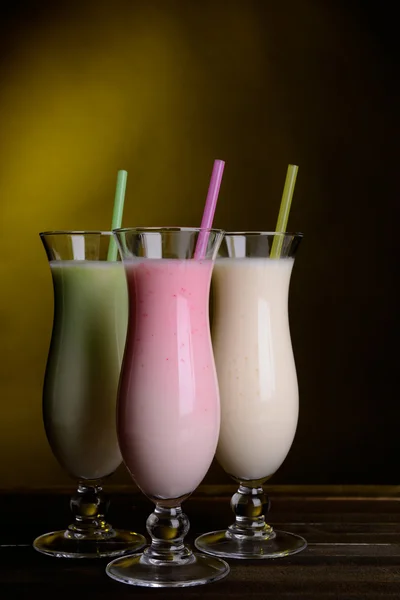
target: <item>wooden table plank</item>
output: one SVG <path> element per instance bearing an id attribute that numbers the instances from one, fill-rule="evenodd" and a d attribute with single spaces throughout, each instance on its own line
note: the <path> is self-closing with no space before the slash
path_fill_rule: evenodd
<path id="1" fill-rule="evenodd" d="M 214 584 L 181 590 L 150 590 L 128 586 L 113 581 L 105 575 L 106 560 L 79 560 L 57 559 L 41 555 L 33 550 L 31 543 L 36 535 L 65 526 L 70 520 L 68 496 L 45 494 L 23 495 L 2 494 L 0 498 L 0 511 L 4 518 L 0 534 L 0 599 L 30 598 L 37 592 L 42 597 L 57 599 L 69 598 L 144 598 L 155 594 L 162 598 L 192 598 L 223 599 L 256 598 L 297 600 L 346 599 L 400 599 L 400 503 L 397 499 L 351 498 L 272 498 L 271 522 L 276 527 L 304 535 L 309 545 L 305 551 L 291 557 L 261 561 L 230 561 L 231 573 L 225 580 Z M 194 497 L 185 502 L 184 509 L 191 521 L 189 540 L 206 531 L 223 527 L 232 521 L 228 497 L 209 498 Z M 109 519 L 116 525 L 124 525 L 145 534 L 145 521 L 153 506 L 145 498 L 124 496 L 114 496 Z"/>

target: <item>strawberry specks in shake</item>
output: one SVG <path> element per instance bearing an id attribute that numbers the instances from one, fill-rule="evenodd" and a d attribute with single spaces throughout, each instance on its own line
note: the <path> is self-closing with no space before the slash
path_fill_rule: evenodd
<path id="1" fill-rule="evenodd" d="M 205 261 L 201 263 L 187 260 L 169 259 L 143 259 L 140 263 L 127 269 L 129 282 L 135 291 L 131 306 L 132 314 L 137 314 L 135 325 L 135 346 L 132 350 L 140 368 L 143 363 L 143 371 L 148 368 L 162 384 L 162 388 L 168 387 L 170 378 L 174 386 L 177 381 L 181 388 L 192 394 L 190 381 L 193 376 L 197 379 L 210 376 L 205 366 L 206 362 L 200 358 L 209 352 L 208 336 L 202 333 L 208 330 L 208 293 L 213 263 Z M 172 375 L 176 370 L 176 377 Z"/>
<path id="2" fill-rule="evenodd" d="M 212 361 L 212 347 L 210 341 L 208 316 L 209 288 L 213 261 L 203 261 L 155 258 L 151 259 L 139 259 L 135 266 L 127 267 L 128 280 L 135 292 L 130 298 L 130 314 L 137 318 L 131 319 L 130 334 L 137 343 L 127 345 L 125 365 L 132 365 L 123 382 L 130 417 L 118 421 L 127 450 L 143 488 L 149 493 L 162 494 L 167 498 L 188 492 L 195 488 L 206 471 L 215 453 L 219 428 L 219 403 L 217 383 Z M 146 452 L 135 452 L 131 443 L 132 439 L 142 441 L 150 449 Z M 155 443 L 159 448 L 156 462 L 152 459 Z M 176 460 L 181 461 L 179 472 L 175 468 Z M 198 473 L 193 478 L 194 463 Z M 156 471 L 157 478 L 151 478 Z M 187 487 L 185 479 L 190 480 Z"/>

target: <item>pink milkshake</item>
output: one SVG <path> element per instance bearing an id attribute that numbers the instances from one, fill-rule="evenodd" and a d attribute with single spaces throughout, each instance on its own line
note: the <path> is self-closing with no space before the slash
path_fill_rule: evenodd
<path id="1" fill-rule="evenodd" d="M 156 506 L 145 523 L 152 542 L 141 554 L 133 554 L 125 561 L 112 561 L 105 570 L 109 576 L 123 583 L 148 587 L 183 587 L 202 584 L 222 578 L 229 572 L 229 566 L 219 559 L 194 553 L 183 543 L 189 529 L 189 522 L 180 505 L 198 486 L 211 464 L 217 445 L 220 422 L 219 394 L 209 326 L 208 306 L 212 269 L 223 235 L 221 230 L 168 227 L 164 228 L 132 228 L 118 230 L 114 233 L 125 268 L 128 286 L 129 312 L 127 340 L 120 378 L 117 412 L 117 431 L 122 457 L 135 482 Z M 200 238 L 202 243 L 200 257 L 196 252 Z"/>
<path id="2" fill-rule="evenodd" d="M 209 330 L 208 301 L 213 262 L 209 260 L 153 259 L 141 258 L 125 263 L 131 311 L 118 400 L 118 439 L 124 461 L 134 480 L 146 495 L 154 499 L 172 499 L 187 496 L 196 488 L 204 477 L 212 461 L 217 446 L 220 422 L 220 407 L 217 381 Z"/>

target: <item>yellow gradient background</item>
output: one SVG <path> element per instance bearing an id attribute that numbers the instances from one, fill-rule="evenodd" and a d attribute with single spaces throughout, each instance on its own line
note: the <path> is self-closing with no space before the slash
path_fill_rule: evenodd
<path id="1" fill-rule="evenodd" d="M 325 221 L 318 204 L 328 186 L 322 168 L 340 148 L 346 134 L 338 125 L 352 118 L 352 136 L 357 136 L 362 127 L 359 115 L 348 115 L 348 105 L 355 107 L 367 94 L 378 102 L 377 77 L 368 70 L 375 53 L 374 45 L 352 15 L 332 2 L 272 3 L 235 1 L 193 2 L 117 0 L 113 3 L 84 1 L 50 9 L 32 22 L 28 19 L 14 20 L 7 34 L 8 52 L 1 65 L 0 124 L 0 211 L 1 351 L 0 488 L 55 486 L 70 482 L 51 454 L 42 427 L 41 390 L 51 330 L 53 305 L 50 273 L 38 233 L 50 229 L 107 229 L 110 225 L 116 173 L 121 168 L 129 170 L 124 225 L 199 225 L 213 160 L 220 157 L 227 161 L 215 224 L 226 229 L 252 228 L 274 229 L 287 163 L 301 164 L 290 228 L 314 231 Z M 337 85 L 336 68 L 349 62 L 357 80 L 346 79 L 344 98 L 340 92 L 329 105 Z M 130 481 L 122 468 L 112 479 L 116 483 Z M 304 247 L 303 261 L 311 259 Z"/>

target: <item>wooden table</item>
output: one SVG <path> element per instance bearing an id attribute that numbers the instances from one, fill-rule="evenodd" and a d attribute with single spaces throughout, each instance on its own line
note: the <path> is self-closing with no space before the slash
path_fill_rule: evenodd
<path id="1" fill-rule="evenodd" d="M 241 598 L 328 599 L 400 599 L 400 496 L 383 497 L 352 495 L 307 495 L 303 491 L 302 495 L 271 494 L 272 504 L 269 521 L 273 525 L 304 536 L 308 542 L 308 548 L 300 554 L 281 559 L 260 561 L 230 561 L 231 573 L 225 580 L 204 586 L 175 590 L 154 590 L 123 585 L 108 578 L 104 571 L 107 560 L 79 560 L 57 559 L 41 555 L 32 549 L 32 539 L 42 533 L 61 528 L 70 522 L 69 497 L 63 493 L 38 493 L 0 494 L 0 505 L 2 524 L 0 530 L 0 599 L 31 598 L 37 593 L 42 598 L 69 598 L 106 599 L 146 598 L 151 594 L 163 598 L 202 598 L 212 599 Z M 197 494 L 183 504 L 191 523 L 190 541 L 200 533 L 225 527 L 232 521 L 228 495 Z M 111 495 L 110 520 L 114 526 L 124 527 L 145 533 L 145 521 L 153 506 L 140 495 L 125 494 Z"/>

